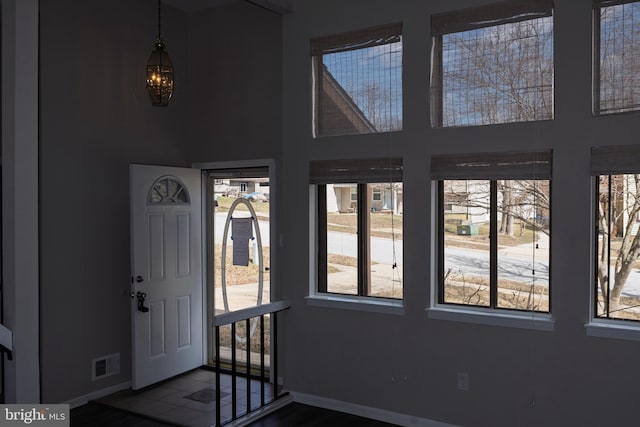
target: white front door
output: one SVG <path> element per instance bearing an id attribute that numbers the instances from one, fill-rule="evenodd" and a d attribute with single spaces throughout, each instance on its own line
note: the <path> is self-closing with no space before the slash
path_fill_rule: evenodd
<path id="1" fill-rule="evenodd" d="M 200 366 L 203 361 L 203 306 L 201 227 L 201 171 L 193 169 L 140 165 L 130 165 L 132 284 L 132 389 L 138 389 Z"/>

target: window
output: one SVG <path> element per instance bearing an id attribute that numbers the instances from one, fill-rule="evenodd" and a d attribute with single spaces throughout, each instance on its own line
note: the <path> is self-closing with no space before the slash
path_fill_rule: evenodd
<path id="1" fill-rule="evenodd" d="M 640 108 L 640 2 L 622 1 L 596 1 L 594 12 L 594 114 L 605 114 L 637 110 Z"/>
<path id="2" fill-rule="evenodd" d="M 382 190 L 380 186 L 374 186 L 376 187 L 372 188 L 372 200 L 375 201 L 381 201 L 382 199 Z"/>
<path id="3" fill-rule="evenodd" d="M 402 233 L 403 215 L 402 164 L 401 159 L 384 159 L 311 161 L 311 184 L 316 185 L 317 227 L 317 267 L 318 271 L 317 288 L 318 293 L 401 299 L 403 295 L 402 268 Z M 381 198 L 386 201 L 384 208 L 374 209 L 372 199 L 373 188 L 380 188 Z M 356 194 L 357 201 L 352 202 L 348 194 Z"/>
<path id="4" fill-rule="evenodd" d="M 433 41 L 431 84 L 432 112 L 431 122 L 434 127 L 468 126 L 553 119 L 553 2 L 549 0 L 524 0 L 504 2 L 432 16 L 431 24 Z"/>
<path id="5" fill-rule="evenodd" d="M 313 82 L 314 136 L 326 136 L 397 131 L 402 129 L 402 23 L 393 24 L 325 37 L 311 39 L 311 51 L 313 66 Z"/>
<path id="6" fill-rule="evenodd" d="M 189 204 L 190 200 L 187 188 L 182 183 L 179 178 L 172 176 L 164 176 L 155 181 L 147 196 L 147 205 L 166 204 Z"/>
<path id="7" fill-rule="evenodd" d="M 592 173 L 596 180 L 594 204 L 596 222 L 595 243 L 595 275 L 594 298 L 595 306 L 594 313 L 596 318 L 632 320 L 640 321 L 640 273 L 638 273 L 640 249 L 640 224 L 635 220 L 640 212 L 640 168 L 637 163 L 640 153 L 640 146 L 610 146 L 592 148 Z"/>
<path id="8" fill-rule="evenodd" d="M 463 155 L 439 155 L 432 158 L 431 174 L 438 186 L 438 303 L 506 309 L 550 312 L 550 221 L 551 151 L 531 153 L 490 153 Z"/>

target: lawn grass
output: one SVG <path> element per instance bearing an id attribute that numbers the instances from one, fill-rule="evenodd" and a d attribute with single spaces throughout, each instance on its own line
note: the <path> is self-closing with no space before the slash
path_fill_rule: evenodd
<path id="1" fill-rule="evenodd" d="M 444 227 L 445 231 L 445 240 L 447 246 L 465 247 L 471 249 L 483 249 L 488 250 L 490 242 L 489 241 L 489 223 L 484 223 L 478 224 L 478 235 L 459 235 L 457 232 L 457 221 L 446 222 Z M 531 226 L 521 227 L 519 224 L 514 227 L 514 235 L 510 236 L 505 234 L 498 234 L 498 245 L 506 247 L 533 243 L 534 239 L 538 240 L 541 231 L 534 232 Z"/>
<path id="2" fill-rule="evenodd" d="M 535 310 L 545 312 L 549 310 L 548 287 L 540 285 L 531 286 L 530 284 L 516 281 L 501 279 L 499 283 L 498 296 L 498 307 L 510 309 L 531 310 L 531 303 L 535 298 L 534 307 Z M 445 279 L 445 302 L 457 304 L 467 304 L 483 306 L 489 306 L 489 279 L 485 277 L 475 277 L 471 276 L 466 278 L 454 277 Z"/>
<path id="3" fill-rule="evenodd" d="M 403 215 L 394 214 L 390 211 L 388 212 L 372 212 L 369 216 L 371 236 L 375 237 L 403 239 Z M 357 233 L 357 213 L 329 213 L 327 216 L 327 226 L 329 231 L 335 231 L 353 234 Z"/>
<path id="4" fill-rule="evenodd" d="M 248 266 L 239 266 L 233 265 L 233 250 L 232 245 L 228 245 L 227 247 L 226 266 L 225 264 L 226 272 L 225 277 L 227 286 L 258 283 L 259 266 L 250 261 Z M 221 276 L 222 266 L 222 244 L 216 244 L 214 257 L 215 265 L 215 281 L 216 287 L 222 286 Z M 270 257 L 269 246 L 263 247 L 263 268 L 268 269 L 270 265 Z M 263 278 L 265 282 L 269 280 L 269 270 L 264 270 Z M 249 252 L 251 261 L 253 255 L 253 251 L 251 247 Z"/>

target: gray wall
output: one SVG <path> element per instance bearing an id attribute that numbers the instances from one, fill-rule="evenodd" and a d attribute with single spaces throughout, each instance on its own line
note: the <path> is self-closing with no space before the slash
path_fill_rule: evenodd
<path id="1" fill-rule="evenodd" d="M 152 0 L 138 1 L 118 0 L 106 2 L 78 0 L 58 0 L 40 2 L 41 94 L 40 159 L 41 241 L 41 339 L 42 401 L 47 402 L 65 401 L 130 379 L 131 369 L 129 234 L 129 163 L 187 165 L 184 147 L 186 142 L 187 72 L 186 16 L 175 9 L 163 8 L 163 31 L 166 45 L 176 68 L 176 97 L 168 108 L 152 107 L 144 85 L 146 63 L 157 34 L 156 2 Z M 91 359 L 119 352 L 121 356 L 121 375 L 91 382 Z"/>
<path id="2" fill-rule="evenodd" d="M 280 157 L 282 132 L 281 17 L 242 1 L 230 2 L 208 10 L 188 13 L 163 5 L 163 36 L 176 70 L 176 89 L 169 108 L 152 107 L 144 86 L 144 68 L 157 34 L 156 0 L 116 0 L 105 3 L 95 0 L 60 0 L 40 2 L 41 96 L 40 158 L 41 242 L 41 332 L 42 402 L 61 402 L 128 381 L 131 377 L 129 209 L 129 163 L 187 166 L 194 162 Z M 119 352 L 121 356 L 121 375 L 91 382 L 91 359 Z"/>
<path id="3" fill-rule="evenodd" d="M 293 304 L 284 321 L 283 375 L 287 389 L 387 410 L 468 426 L 611 425 L 635 425 L 637 421 L 636 401 L 640 372 L 634 367 L 640 353 L 639 342 L 587 337 L 584 324 L 589 321 L 591 265 L 591 182 L 589 171 L 590 146 L 637 143 L 638 114 L 597 117 L 591 116 L 591 2 L 555 0 L 555 121 L 453 129 L 431 129 L 429 123 L 429 90 L 430 14 L 489 2 L 466 0 L 427 2 L 419 0 L 308 0 L 294 2 L 294 13 L 284 19 L 284 115 L 283 180 L 280 191 L 286 195 L 305 195 L 308 191 L 308 160 L 315 159 L 388 156 L 404 157 L 404 275 L 405 315 L 387 315 L 314 307 L 305 302 L 309 283 L 308 218 L 304 198 L 284 196 L 279 207 L 280 232 L 284 234 L 284 287 Z M 555 331 L 542 332 L 428 319 L 424 309 L 429 306 L 432 271 L 431 256 L 431 190 L 429 178 L 430 155 L 440 153 L 542 149 L 554 149 L 552 216 L 552 302 Z M 311 139 L 309 38 L 402 20 L 404 26 L 404 131 L 396 133 Z M 470 390 L 462 393 L 455 388 L 457 371 L 469 372 Z M 533 393 L 537 406 L 529 407 Z"/>
<path id="4" fill-rule="evenodd" d="M 279 158 L 282 144 L 282 89 L 281 16 L 244 1 L 235 1 L 189 15 L 189 56 L 190 60 L 189 79 L 194 93 L 190 101 L 188 122 L 190 139 L 189 159 L 194 162 L 272 158 Z"/>

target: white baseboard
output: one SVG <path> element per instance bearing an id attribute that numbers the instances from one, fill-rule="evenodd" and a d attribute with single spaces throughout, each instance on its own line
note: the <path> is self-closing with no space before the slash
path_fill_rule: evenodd
<path id="1" fill-rule="evenodd" d="M 65 404 L 69 404 L 71 409 L 86 404 L 91 400 L 99 399 L 113 393 L 127 389 L 131 387 L 131 380 L 123 383 L 112 386 L 99 390 L 95 391 L 79 397 L 63 402 Z"/>
<path id="2" fill-rule="evenodd" d="M 302 393 L 289 391 L 294 401 L 300 403 L 359 416 L 407 427 L 457 427 L 455 425 L 437 421 L 370 407 L 323 397 Z"/>

